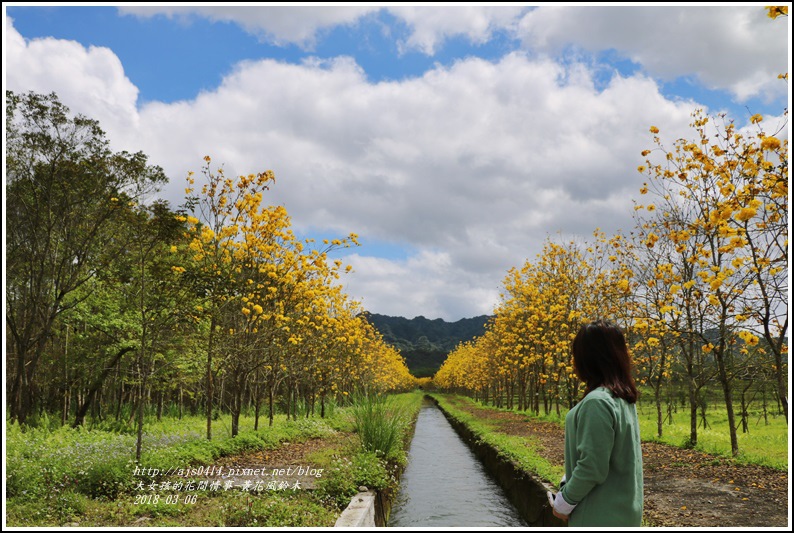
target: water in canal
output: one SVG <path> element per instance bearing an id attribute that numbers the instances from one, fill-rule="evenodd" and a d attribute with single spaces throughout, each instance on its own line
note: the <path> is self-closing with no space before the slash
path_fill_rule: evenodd
<path id="1" fill-rule="evenodd" d="M 496 482 L 489 477 L 482 464 L 454 430 L 441 411 L 429 401 L 425 400 L 420 410 L 408 456 L 408 464 L 400 482 L 400 491 L 392 509 L 388 527 L 526 527 L 527 523 L 522 519 Z"/>

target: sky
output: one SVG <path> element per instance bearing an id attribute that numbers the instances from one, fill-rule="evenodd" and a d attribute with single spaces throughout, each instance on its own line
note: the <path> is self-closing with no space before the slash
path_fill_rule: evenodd
<path id="1" fill-rule="evenodd" d="M 353 271 L 341 279 L 347 293 L 370 312 L 411 318 L 419 315 L 451 321 L 494 312 L 507 271 L 535 259 L 547 241 L 590 240 L 596 228 L 609 234 L 634 228 L 633 204 L 645 179 L 636 169 L 646 161 L 641 152 L 654 146 L 649 127 L 657 126 L 667 147 L 680 138 L 692 138 L 691 113 L 699 108 L 714 116 L 723 112 L 741 128 L 757 113 L 772 130 L 785 122 L 792 89 L 777 75 L 791 70 L 791 18 L 768 19 L 763 4 L 522 4 L 242 4 L 112 4 L 103 6 L 11 3 L 4 3 L 3 83 L 6 91 L 54 93 L 73 111 L 98 120 L 114 150 L 142 151 L 170 177 L 158 195 L 177 207 L 184 202 L 185 178 L 190 170 L 199 175 L 206 155 L 229 176 L 273 170 L 277 181 L 264 196 L 269 205 L 285 205 L 296 234 L 303 238 L 341 238 L 356 232 L 362 245 L 336 253 Z"/>

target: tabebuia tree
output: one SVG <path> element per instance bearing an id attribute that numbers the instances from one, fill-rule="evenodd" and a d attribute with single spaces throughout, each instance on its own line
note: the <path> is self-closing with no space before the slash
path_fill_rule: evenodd
<path id="1" fill-rule="evenodd" d="M 433 379 L 438 388 L 467 392 L 499 407 L 514 408 L 547 414 L 554 410 L 559 416 L 562 407 L 570 408 L 580 397 L 580 384 L 574 373 L 571 349 L 571 342 L 582 323 L 599 318 L 608 318 L 619 322 L 624 328 L 629 318 L 629 304 L 631 271 L 622 251 L 626 246 L 623 236 L 607 237 L 597 229 L 592 243 L 571 241 L 561 244 L 548 240 L 534 261 L 526 261 L 520 269 L 512 268 L 504 280 L 502 297 L 493 318 L 487 325 L 485 334 L 470 342 L 459 345 L 448 357 Z"/>
<path id="2" fill-rule="evenodd" d="M 126 244 L 115 237 L 114 225 L 129 202 L 135 201 L 137 195 L 151 192 L 167 180 L 161 168 L 149 164 L 144 153 L 113 152 L 104 133 L 96 121 L 81 115 L 72 115 L 54 93 L 46 95 L 32 92 L 21 94 L 8 91 L 6 95 L 6 299 L 8 402 L 11 419 L 24 424 L 36 407 L 38 371 L 60 317 L 87 296 L 84 290 L 80 298 L 74 298 L 114 257 Z"/>
<path id="3" fill-rule="evenodd" d="M 787 140 L 778 139 L 783 123 L 770 132 L 760 126 L 763 119 L 760 115 L 751 116 L 750 126 L 742 132 L 723 116 L 713 119 L 699 110 L 693 114 L 694 139 L 678 139 L 669 150 L 663 143 L 657 128 L 652 128 L 656 149 L 645 151 L 647 167 L 639 168 L 648 175 L 648 181 L 641 191 L 654 199 L 643 208 L 653 214 L 643 225 L 646 248 L 655 248 L 659 242 L 669 243 L 673 260 L 659 262 L 657 267 L 658 277 L 670 284 L 667 297 L 660 308 L 672 311 L 676 332 L 687 344 L 682 354 L 696 350 L 713 358 L 726 405 L 732 451 L 738 453 L 733 388 L 740 369 L 747 366 L 746 356 L 762 357 L 771 352 L 771 365 L 778 384 L 778 395 L 786 410 L 787 392 L 785 387 L 787 318 L 788 179 Z M 759 347 L 759 337 L 767 341 Z M 653 153 L 662 154 L 659 162 Z"/>
<path id="4" fill-rule="evenodd" d="M 259 407 L 266 396 L 269 424 L 273 424 L 277 396 L 281 390 L 287 416 L 296 419 L 300 400 L 311 406 L 319 395 L 323 414 L 325 395 L 347 393 L 355 386 L 389 390 L 402 386 L 409 375 L 403 361 L 384 356 L 380 342 L 367 333 L 365 322 L 336 282 L 344 270 L 341 259 L 330 260 L 331 252 L 357 244 L 356 235 L 316 243 L 313 239 L 297 240 L 291 228 L 291 220 L 284 206 L 266 204 L 264 195 L 276 178 L 271 171 L 227 178 L 222 167 L 213 170 L 210 156 L 206 156 L 202 183 L 198 184 L 192 174 L 188 175 L 187 202 L 177 220 L 186 224 L 184 251 L 175 246 L 172 269 L 176 281 L 191 286 L 197 299 L 187 314 L 208 322 L 206 345 L 205 395 L 208 439 L 212 439 L 212 423 L 216 398 L 232 414 L 231 433 L 237 435 L 245 397 L 252 398 L 256 411 L 255 424 L 258 428 Z M 380 372 L 369 371 L 372 360 Z M 220 382 L 222 393 L 216 390 L 215 382 Z"/>

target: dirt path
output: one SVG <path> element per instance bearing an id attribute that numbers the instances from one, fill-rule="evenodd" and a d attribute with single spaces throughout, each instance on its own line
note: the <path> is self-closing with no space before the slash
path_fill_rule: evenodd
<path id="1" fill-rule="evenodd" d="M 662 527 L 787 527 L 789 523 L 788 473 L 770 468 L 750 465 L 739 465 L 728 459 L 657 443 L 646 442 L 642 444 L 644 467 L 644 518 L 647 525 Z M 512 435 L 531 437 L 537 441 L 542 455 L 553 464 L 562 465 L 564 461 L 564 430 L 560 425 L 534 420 L 518 413 L 481 409 L 463 402 L 455 402 L 456 406 L 490 422 L 500 431 Z"/>
<path id="2" fill-rule="evenodd" d="M 243 485 L 246 481 L 253 483 L 258 481 L 284 483 L 291 487 L 298 487 L 302 489 L 314 489 L 324 470 L 310 459 L 313 454 L 339 448 L 347 436 L 341 432 L 331 437 L 313 438 L 300 442 L 282 442 L 276 449 L 260 451 L 251 451 L 238 455 L 224 457 L 216 461 L 214 465 L 222 468 L 222 474 L 209 479 L 219 479 L 223 481 L 232 481 L 235 486 Z"/>

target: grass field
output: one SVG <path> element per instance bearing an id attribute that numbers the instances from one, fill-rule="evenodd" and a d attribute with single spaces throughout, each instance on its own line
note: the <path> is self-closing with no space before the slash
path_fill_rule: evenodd
<path id="1" fill-rule="evenodd" d="M 750 412 L 748 432 L 743 434 L 740 426 L 737 430 L 737 437 L 740 453 L 735 459 L 741 463 L 764 465 L 787 471 L 790 457 L 789 438 L 789 430 L 784 415 L 768 415 L 768 425 L 760 412 Z M 667 418 L 667 410 L 663 407 L 665 419 L 661 438 L 657 437 L 657 418 L 655 405 L 650 401 L 641 401 L 638 406 L 641 436 L 643 440 L 656 441 L 678 446 L 685 446 L 690 436 L 690 423 L 688 406 L 683 408 L 679 405 L 677 411 L 672 412 L 671 418 Z M 727 416 L 724 404 L 714 404 L 707 411 L 708 428 L 698 427 L 698 442 L 694 449 L 707 453 L 727 457 L 731 457 L 731 447 Z M 740 425 L 738 415 L 735 422 Z"/>
<path id="2" fill-rule="evenodd" d="M 361 484 L 379 489 L 393 482 L 386 459 L 363 449 L 354 429 L 353 406 L 330 409 L 326 418 L 314 417 L 288 421 L 284 415 L 277 416 L 272 427 L 261 417 L 258 431 L 253 431 L 254 417 L 240 416 L 240 434 L 232 439 L 230 417 L 226 414 L 213 421 L 213 440 L 206 440 L 206 420 L 202 416 L 146 420 L 141 463 L 134 462 L 136 437 L 131 428 L 97 425 L 91 429 L 63 426 L 43 420 L 38 428 L 23 428 L 6 422 L 6 523 L 10 526 L 56 526 L 75 522 L 85 526 L 123 526 L 147 524 L 155 526 L 333 526 L 335 519 Z M 317 490 L 270 490 L 248 494 L 241 491 L 197 491 L 186 496 L 195 496 L 194 502 L 173 504 L 167 500 L 175 495 L 168 492 L 143 490 L 136 486 L 142 478 L 135 474 L 136 468 L 166 470 L 199 465 L 211 465 L 219 458 L 249 451 L 274 449 L 284 443 L 297 443 L 316 438 L 340 443 L 310 458 L 312 466 L 324 469 Z M 401 408 L 408 419 L 415 416 L 421 402 L 422 393 L 397 394 L 393 403 Z M 162 483 L 165 479 L 150 476 L 146 481 Z"/>
<path id="3" fill-rule="evenodd" d="M 737 430 L 737 436 L 740 453 L 735 459 L 738 463 L 763 465 L 782 470 L 788 470 L 790 456 L 789 437 L 789 429 L 784 416 L 769 413 L 767 425 L 760 410 L 750 410 L 749 415 L 749 431 L 743 434 L 740 426 Z M 689 411 L 687 406 L 683 406 L 679 403 L 669 419 L 664 422 L 662 438 L 657 438 L 656 408 L 650 392 L 641 394 L 638 409 L 641 438 L 645 441 L 656 441 L 680 447 L 684 447 L 689 439 L 690 433 Z M 730 436 L 728 431 L 727 414 L 723 403 L 712 397 L 707 412 L 708 428 L 698 427 L 698 442 L 694 449 L 711 454 L 731 458 Z M 536 418 L 564 425 L 564 417 L 568 410 L 562 409 L 559 417 L 555 414 L 537 416 Z M 667 415 L 666 404 L 663 404 L 664 415 Z M 496 407 L 481 405 L 481 407 L 496 409 Z M 739 424 L 739 418 L 737 414 L 735 423 Z"/>

